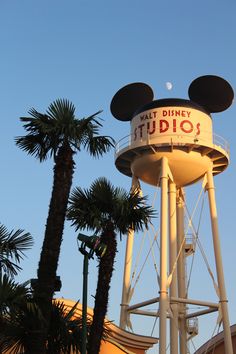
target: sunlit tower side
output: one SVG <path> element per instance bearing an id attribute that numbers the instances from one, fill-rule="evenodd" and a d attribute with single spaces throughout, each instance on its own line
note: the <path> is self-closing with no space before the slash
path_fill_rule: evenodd
<path id="1" fill-rule="evenodd" d="M 229 151 L 226 142 L 213 134 L 212 119 L 211 114 L 226 110 L 232 103 L 234 94 L 230 84 L 220 77 L 208 75 L 194 79 L 189 88 L 189 100 L 175 98 L 154 100 L 152 88 L 143 83 L 135 83 L 125 86 L 116 93 L 111 102 L 111 111 L 114 117 L 121 121 L 130 121 L 131 129 L 131 134 L 118 142 L 116 148 L 115 165 L 120 172 L 132 178 L 132 188 L 138 186 L 137 181 L 141 180 L 153 186 L 158 185 L 161 193 L 160 208 L 160 284 L 159 295 L 156 299 L 159 303 L 159 354 L 166 353 L 168 309 L 172 309 L 172 318 L 170 318 L 170 354 L 186 354 L 187 328 L 187 318 L 185 309 L 187 304 L 203 305 L 209 308 L 213 307 L 222 314 L 225 348 L 226 354 L 233 354 L 231 335 L 220 245 L 214 183 L 213 177 L 226 169 L 229 163 Z M 215 304 L 186 298 L 185 269 L 185 258 L 181 247 L 184 241 L 184 187 L 193 184 L 201 179 L 205 180 L 205 188 L 208 194 L 209 204 L 219 296 L 219 303 Z M 133 235 L 131 231 L 127 238 L 120 322 L 122 329 L 127 326 L 129 307 L 129 292 L 132 257 Z M 178 328 L 174 324 L 178 323 Z"/>

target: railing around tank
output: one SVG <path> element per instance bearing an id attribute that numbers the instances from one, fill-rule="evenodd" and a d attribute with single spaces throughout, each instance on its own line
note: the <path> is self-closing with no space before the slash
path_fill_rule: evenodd
<path id="1" fill-rule="evenodd" d="M 172 134 L 168 135 L 160 136 L 161 140 L 160 145 L 164 144 L 163 143 L 163 139 L 165 139 L 165 143 L 168 144 L 168 142 L 171 146 L 173 143 L 173 138 L 174 140 L 174 145 L 183 145 L 183 143 L 190 143 L 197 144 L 198 142 L 198 137 L 195 135 L 175 135 Z M 115 146 L 115 154 L 117 155 L 122 150 L 129 147 L 134 143 L 134 139 L 132 139 L 132 134 L 131 134 L 124 137 L 117 142 Z M 229 154 L 229 144 L 224 138 L 217 134 L 213 134 L 213 145 L 219 146 Z M 139 139 L 140 143 L 148 145 L 152 144 L 152 139 L 148 136 L 145 138 Z M 199 141 L 200 141 L 199 145 L 201 145 L 201 143 L 204 143 L 204 138 L 200 137 L 199 136 Z M 155 145 L 158 146 L 158 143 L 156 142 L 158 138 L 159 137 L 155 136 Z M 209 146 L 209 141 L 205 141 L 206 142 L 206 146 Z M 137 146 L 137 142 L 135 142 L 136 147 Z M 185 140 L 185 142 L 184 142 L 180 140 Z M 186 140 L 187 137 L 187 142 Z"/>
<path id="2" fill-rule="evenodd" d="M 228 141 L 219 135 L 217 134 L 213 134 L 213 144 L 216 145 L 220 146 L 221 147 L 229 154 L 230 148 Z"/>

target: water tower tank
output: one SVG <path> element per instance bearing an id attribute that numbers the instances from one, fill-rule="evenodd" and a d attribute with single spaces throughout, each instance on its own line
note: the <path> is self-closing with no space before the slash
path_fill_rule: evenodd
<path id="1" fill-rule="evenodd" d="M 153 100 L 153 91 L 148 85 L 141 83 L 130 84 L 119 90 L 113 98 L 111 105 L 111 111 L 116 119 L 123 121 L 130 121 L 131 134 L 117 142 L 115 164 L 119 171 L 128 176 L 134 176 L 151 185 L 157 185 L 159 181 L 162 157 L 167 157 L 173 179 L 179 188 L 194 183 L 203 177 L 209 168 L 213 167 L 213 175 L 222 172 L 229 164 L 229 151 L 226 141 L 213 133 L 212 120 L 211 114 L 225 110 L 231 105 L 233 98 L 233 91 L 228 82 L 218 76 L 206 75 L 198 78 L 192 82 L 189 88 L 189 100 L 176 98 Z"/>

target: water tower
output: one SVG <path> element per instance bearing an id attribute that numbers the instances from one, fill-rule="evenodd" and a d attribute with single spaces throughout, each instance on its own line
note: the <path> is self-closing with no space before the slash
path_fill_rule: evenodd
<path id="1" fill-rule="evenodd" d="M 137 188 L 139 180 L 160 188 L 160 267 L 159 296 L 134 306 L 130 306 L 129 299 L 130 276 L 132 259 L 133 235 L 131 230 L 127 238 L 122 299 L 121 308 L 120 327 L 126 328 L 129 313 L 149 303 L 159 302 L 159 310 L 157 315 L 159 319 L 159 354 L 166 354 L 167 338 L 167 322 L 170 322 L 170 354 L 186 354 L 187 329 L 187 322 L 191 316 L 186 313 L 186 306 L 190 304 L 206 306 L 207 310 L 196 312 L 195 317 L 214 311 L 218 311 L 222 317 L 226 354 L 233 354 L 227 303 L 219 238 L 217 213 L 215 197 L 214 176 L 224 171 L 229 163 L 229 152 L 226 142 L 213 134 L 212 120 L 211 113 L 223 112 L 232 104 L 234 94 L 230 84 L 220 77 L 208 75 L 194 79 L 189 88 L 189 100 L 172 98 L 153 100 L 153 90 L 145 83 L 132 83 L 120 89 L 113 98 L 111 104 L 111 111 L 114 117 L 121 121 L 130 121 L 131 131 L 130 135 L 120 140 L 116 146 L 115 164 L 118 170 L 125 175 L 132 177 L 132 189 Z M 184 187 L 194 184 L 200 180 L 204 180 L 204 185 L 208 195 L 212 235 L 217 278 L 218 303 L 190 299 L 186 298 L 184 243 L 185 245 L 184 216 Z"/>

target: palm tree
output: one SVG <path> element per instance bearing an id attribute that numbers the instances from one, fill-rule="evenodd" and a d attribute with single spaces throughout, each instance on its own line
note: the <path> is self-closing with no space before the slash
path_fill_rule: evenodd
<path id="1" fill-rule="evenodd" d="M 43 318 L 31 295 L 30 289 L 28 288 L 29 282 L 27 282 L 20 284 L 16 282 L 5 274 L 0 279 L 0 347 L 1 353 L 22 353 L 23 348 L 26 354 L 30 336 L 34 330 L 34 329 L 44 325 Z"/>
<path id="2" fill-rule="evenodd" d="M 24 124 L 23 126 L 27 133 L 27 136 L 21 136 L 16 138 L 16 145 L 29 154 L 35 156 L 41 162 L 52 156 L 55 162 L 53 184 L 51 197 L 45 231 L 43 244 L 37 273 L 38 281 L 35 290 L 35 299 L 37 300 L 46 321 L 46 325 L 42 333 L 38 334 L 37 341 L 33 339 L 32 350 L 35 354 L 45 353 L 45 346 L 50 319 L 52 301 L 62 238 L 65 218 L 69 195 L 71 187 L 75 163 L 73 157 L 75 153 L 83 148 L 87 150 L 92 156 L 98 157 L 109 150 L 113 145 L 113 140 L 109 137 L 103 136 L 99 136 L 100 127 L 102 126 L 97 117 L 100 111 L 86 118 L 78 119 L 75 116 L 75 106 L 67 100 L 63 99 L 58 99 L 49 106 L 45 114 L 40 113 L 33 108 L 28 113 L 33 117 L 24 117 L 20 119 Z"/>
<path id="3" fill-rule="evenodd" d="M 4 331 L 6 327 L 6 321 L 11 313 L 15 312 L 18 307 L 28 298 L 29 292 L 27 288 L 28 282 L 21 284 L 15 283 L 14 277 L 21 269 L 19 263 L 25 255 L 24 252 L 33 245 L 33 240 L 31 235 L 27 231 L 26 233 L 21 229 L 9 231 L 2 223 L 0 226 L 0 334 L 1 332 L 0 341 L 0 350 L 2 350 L 2 341 L 4 337 Z"/>
<path id="4" fill-rule="evenodd" d="M 45 324 L 38 307 L 33 300 L 29 293 L 16 305 L 10 306 L 8 312 L 0 318 L 0 349 L 2 354 L 7 353 L 18 354 L 22 353 L 27 354 L 32 354 L 31 339 L 32 334 Z M 82 322 L 81 315 L 76 314 L 77 302 L 69 311 L 63 302 L 55 301 L 52 305 L 51 321 L 48 333 L 46 348 L 46 353 L 50 354 L 69 353 L 80 353 L 81 345 L 81 332 Z M 88 320 L 88 328 L 90 328 L 90 324 Z"/>
<path id="5" fill-rule="evenodd" d="M 123 189 L 115 187 L 108 181 L 104 178 L 100 178 L 93 182 L 90 188 L 85 190 L 78 188 L 74 189 L 69 200 L 68 217 L 77 230 L 82 229 L 92 230 L 96 233 L 101 233 L 101 242 L 107 245 L 107 250 L 104 256 L 100 259 L 96 294 L 95 299 L 94 313 L 88 345 L 88 354 L 98 354 L 103 331 L 103 325 L 108 305 L 110 283 L 114 267 L 114 262 L 117 249 L 116 233 L 126 234 L 130 228 L 137 231 L 141 230 L 148 225 L 150 218 L 155 215 L 150 207 L 145 205 L 146 197 L 142 197 L 137 193 L 130 194 Z"/>
<path id="6" fill-rule="evenodd" d="M 20 229 L 13 231 L 15 230 L 8 231 L 4 225 L 0 224 L 0 278 L 4 273 L 12 277 L 16 275 L 21 268 L 19 264 L 24 255 L 24 251 L 28 249 L 33 246 L 33 241 L 32 237 L 29 232 L 24 233 L 24 231 Z"/>
<path id="7" fill-rule="evenodd" d="M 42 315 L 38 307 L 35 303 L 31 291 L 27 287 L 28 283 L 20 284 L 16 283 L 8 278 L 4 275 L 5 279 L 0 282 L 0 287 L 3 291 L 0 290 L 0 308 L 5 310 L 0 313 L 0 353 L 25 354 L 32 354 L 31 339 L 32 333 L 45 325 Z M 81 351 L 82 325 L 82 319 L 81 315 L 77 313 L 77 308 L 78 302 L 70 309 L 61 301 L 53 301 L 52 307 L 51 320 L 47 338 L 46 353 L 51 354 L 64 354 L 69 353 L 79 354 Z M 103 340 L 108 336 L 108 329 L 104 328 Z M 90 319 L 87 319 L 87 328 L 89 333 L 91 325 Z"/>

